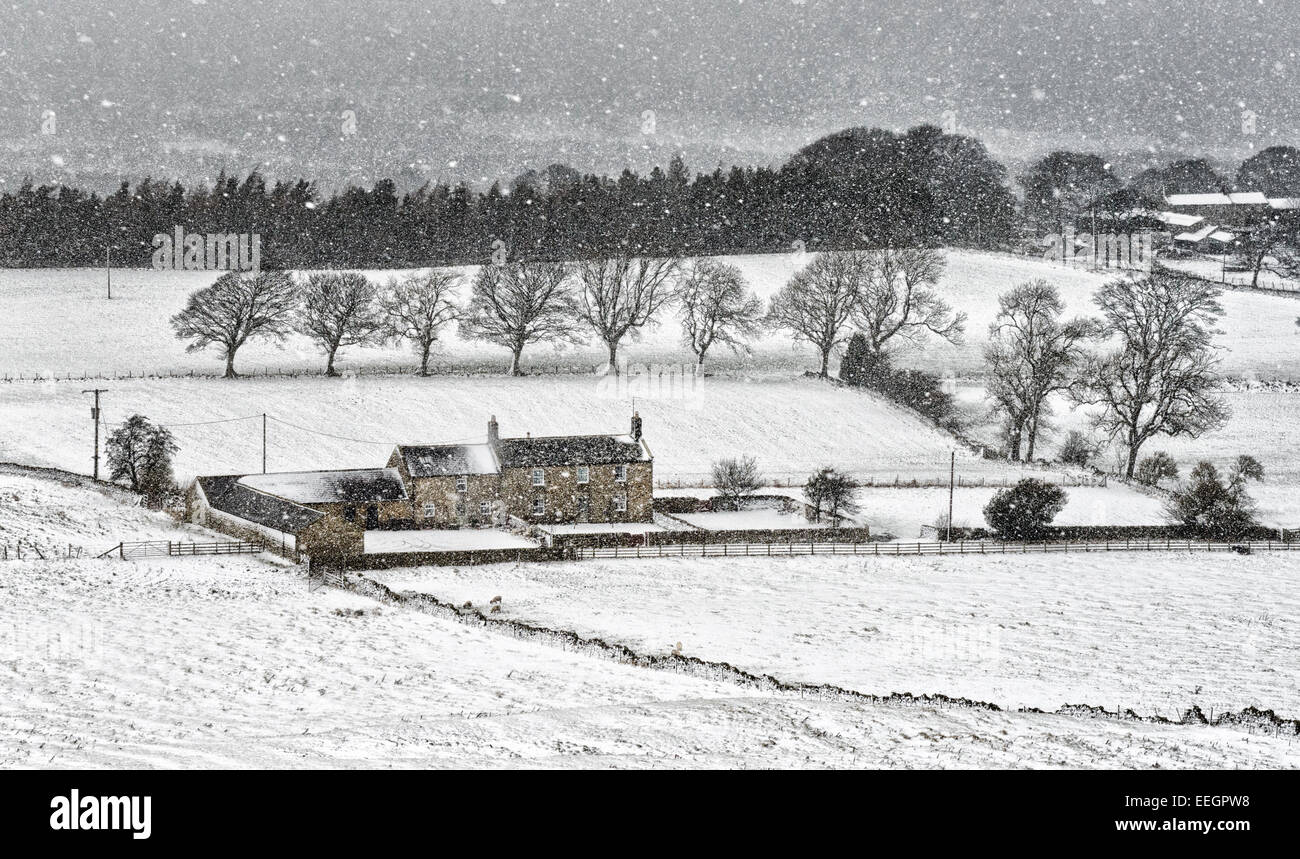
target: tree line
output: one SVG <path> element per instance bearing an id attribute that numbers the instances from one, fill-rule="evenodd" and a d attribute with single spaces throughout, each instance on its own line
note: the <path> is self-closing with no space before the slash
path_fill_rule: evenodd
<path id="1" fill-rule="evenodd" d="M 256 233 L 262 237 L 263 267 L 275 269 L 336 268 L 403 268 L 488 262 L 495 251 L 531 261 L 579 260 L 620 255 L 666 257 L 895 245 L 1005 246 L 1016 234 L 1016 208 L 1006 171 L 977 140 L 926 125 L 902 132 L 857 127 L 829 135 L 800 150 L 779 168 L 733 166 L 693 175 L 680 156 L 644 175 L 627 169 L 617 176 L 585 174 L 560 163 L 478 191 L 466 184 L 430 184 L 400 195 L 393 181 L 384 178 L 368 188 L 348 187 L 323 198 L 317 184 L 304 178 L 271 182 L 256 170 L 242 177 L 221 173 L 210 188 L 147 178 L 103 196 L 69 186 L 24 184 L 0 196 L 0 266 L 18 267 L 103 265 L 107 247 L 119 266 L 149 266 L 153 237 L 181 225 L 196 233 Z"/>

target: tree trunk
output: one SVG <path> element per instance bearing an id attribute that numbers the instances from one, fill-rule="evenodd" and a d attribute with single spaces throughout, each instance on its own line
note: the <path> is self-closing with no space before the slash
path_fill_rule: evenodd
<path id="1" fill-rule="evenodd" d="M 1022 425 L 1017 424 L 1011 428 L 1008 434 L 1008 459 L 1013 462 L 1019 462 L 1022 437 Z"/>
<path id="2" fill-rule="evenodd" d="M 517 343 L 512 350 L 512 358 L 510 372 L 512 376 L 523 376 L 520 364 L 523 347 L 523 343 Z"/>
<path id="3" fill-rule="evenodd" d="M 828 348 L 821 351 L 822 360 L 821 361 L 820 376 L 824 378 L 828 377 L 829 356 L 832 349 Z"/>
<path id="4" fill-rule="evenodd" d="M 430 351 L 430 345 L 423 345 L 421 355 L 420 374 L 423 378 L 428 376 L 428 363 Z"/>
<path id="5" fill-rule="evenodd" d="M 339 375 L 335 369 L 334 365 L 335 355 L 337 350 L 337 346 L 329 348 L 328 352 L 326 374 L 329 377 L 334 377 Z"/>
<path id="6" fill-rule="evenodd" d="M 1138 449 L 1133 441 L 1133 437 L 1130 433 L 1125 476 L 1128 479 L 1132 479 L 1134 475 L 1138 453 Z"/>
<path id="7" fill-rule="evenodd" d="M 619 369 L 617 363 L 617 355 L 618 343 L 615 341 L 607 343 L 608 353 L 608 372 L 614 375 L 619 375 Z"/>
<path id="8" fill-rule="evenodd" d="M 1030 419 L 1027 430 L 1025 439 L 1026 445 L 1025 458 L 1025 462 L 1033 463 L 1038 423 L 1038 418 L 1036 414 Z"/>
<path id="9" fill-rule="evenodd" d="M 226 356 L 226 367 L 224 377 L 227 378 L 234 378 L 238 375 L 234 368 L 235 351 L 228 348 Z"/>

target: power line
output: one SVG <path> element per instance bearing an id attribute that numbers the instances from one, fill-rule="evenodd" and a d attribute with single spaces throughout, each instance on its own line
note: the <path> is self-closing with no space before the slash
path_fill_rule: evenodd
<path id="1" fill-rule="evenodd" d="M 387 446 L 392 446 L 396 443 L 389 441 L 380 441 L 352 438 L 323 432 L 299 425 L 268 415 L 269 420 L 309 433 L 334 439 L 357 443 Z"/>
<path id="2" fill-rule="evenodd" d="M 207 421 L 178 423 L 164 422 L 159 422 L 168 427 L 186 427 L 208 425 L 234 422 L 253 419 L 262 417 L 261 413 L 253 415 L 226 419 L 222 419 Z"/>

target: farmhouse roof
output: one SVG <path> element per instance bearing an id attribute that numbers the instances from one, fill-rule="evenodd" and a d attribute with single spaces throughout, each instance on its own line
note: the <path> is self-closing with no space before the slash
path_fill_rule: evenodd
<path id="1" fill-rule="evenodd" d="M 1229 195 L 1221 193 L 1201 193 L 1199 194 L 1174 194 L 1166 196 L 1166 204 L 1171 207 L 1186 206 L 1221 205 L 1231 205 L 1233 201 Z"/>
<path id="2" fill-rule="evenodd" d="M 1213 224 L 1209 224 L 1195 231 L 1189 232 L 1184 232 L 1176 236 L 1176 240 L 1189 242 L 1198 243 L 1211 236 L 1211 234 L 1218 230 L 1218 226 Z"/>
<path id="3" fill-rule="evenodd" d="M 1188 227 L 1194 226 L 1204 220 L 1203 216 L 1166 211 L 1158 214 L 1157 218 L 1169 226 Z"/>
<path id="4" fill-rule="evenodd" d="M 1271 208 L 1277 210 L 1287 210 L 1300 209 L 1300 197 L 1280 197 L 1276 198 L 1270 198 L 1268 202 Z"/>
<path id="5" fill-rule="evenodd" d="M 211 508 L 228 515 L 285 533 L 296 534 L 323 518 L 324 514 L 288 500 L 258 491 L 241 483 L 241 475 L 224 475 L 220 476 L 202 476 L 195 479 Z"/>
<path id="6" fill-rule="evenodd" d="M 408 498 L 399 473 L 396 468 L 380 468 L 258 474 L 246 475 L 239 480 L 245 486 L 301 504 L 346 502 L 357 503 L 403 500 Z"/>
<path id="7" fill-rule="evenodd" d="M 590 464 L 595 465 L 628 463 L 649 460 L 650 456 L 644 445 L 629 434 L 617 435 L 559 436 L 548 437 L 504 438 L 498 442 L 497 450 L 502 467 L 535 467 L 540 466 Z"/>
<path id="8" fill-rule="evenodd" d="M 408 473 L 414 478 L 440 476 L 494 474 L 498 471 L 496 459 L 489 444 L 449 445 L 399 445 L 398 450 L 406 466 Z"/>

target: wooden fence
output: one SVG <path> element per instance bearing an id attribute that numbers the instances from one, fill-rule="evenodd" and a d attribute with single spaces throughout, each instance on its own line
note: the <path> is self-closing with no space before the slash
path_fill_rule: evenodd
<path id="1" fill-rule="evenodd" d="M 784 542 L 712 544 L 673 544 L 631 547 L 577 547 L 571 551 L 577 559 L 691 557 L 772 557 L 806 555 L 847 555 L 883 557 L 938 555 L 995 555 L 1052 553 L 1071 554 L 1135 551 L 1235 552 L 1246 554 L 1256 551 L 1283 551 L 1300 550 L 1300 542 L 1263 541 L 1221 542 L 1163 539 L 1036 543 L 1008 543 L 991 541 L 959 542 L 918 542 L 806 543 Z"/>
<path id="2" fill-rule="evenodd" d="M 1104 487 L 1108 485 L 1107 475 L 1056 473 L 1044 473 L 1026 469 L 1024 473 L 974 476 L 956 475 L 955 485 L 959 488 L 1004 488 L 1012 486 L 1028 476 L 1047 483 L 1067 487 Z M 857 479 L 861 488 L 949 488 L 950 477 L 946 474 L 905 475 L 900 473 L 892 475 L 862 475 Z M 680 473 L 655 479 L 655 487 L 662 489 L 699 489 L 712 488 L 714 481 L 711 474 L 693 473 Z M 764 486 L 776 488 L 802 488 L 815 468 L 811 468 L 805 473 L 764 473 Z M 852 466 L 847 466 L 845 470 L 852 471 Z"/>
<path id="3" fill-rule="evenodd" d="M 238 541 L 186 542 L 159 541 L 123 542 L 101 554 L 99 558 L 115 553 L 122 559 L 132 559 L 148 557 L 217 555 L 238 554 L 255 554 L 266 550 L 265 546 L 259 542 L 236 540 Z"/>

